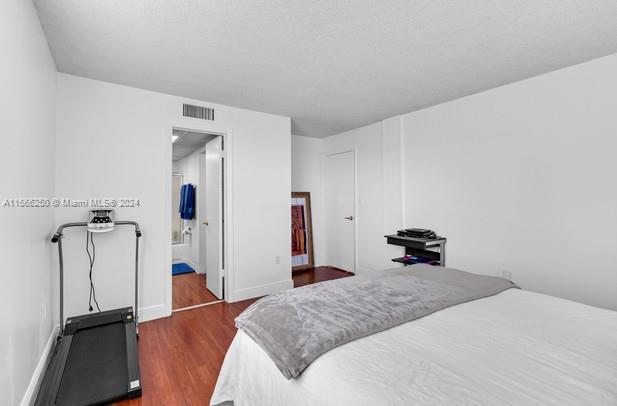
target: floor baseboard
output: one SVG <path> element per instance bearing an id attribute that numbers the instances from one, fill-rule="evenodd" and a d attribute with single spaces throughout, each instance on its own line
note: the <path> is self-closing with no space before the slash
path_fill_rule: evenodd
<path id="1" fill-rule="evenodd" d="M 139 316 L 138 320 L 140 323 L 152 320 L 162 318 L 170 316 L 169 315 L 166 310 L 165 304 L 161 304 L 152 306 L 145 307 L 139 308 Z"/>
<path id="2" fill-rule="evenodd" d="M 283 290 L 292 289 L 294 286 L 293 280 L 289 279 L 268 284 L 260 285 L 248 288 L 240 289 L 236 290 L 233 299 L 234 302 L 263 296 Z"/>
<path id="3" fill-rule="evenodd" d="M 33 404 L 36 398 L 41 383 L 44 376 L 45 370 L 49 360 L 49 357 L 59 331 L 59 326 L 55 326 L 52 330 L 49 336 L 37 365 L 20 404 L 22 406 L 29 406 Z"/>

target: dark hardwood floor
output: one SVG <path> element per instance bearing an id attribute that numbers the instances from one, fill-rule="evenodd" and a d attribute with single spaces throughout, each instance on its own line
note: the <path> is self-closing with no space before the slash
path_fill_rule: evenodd
<path id="1" fill-rule="evenodd" d="M 205 303 L 208 303 L 219 300 L 206 288 L 206 274 L 190 273 L 187 274 L 184 274 L 172 276 L 172 296 L 173 298 L 172 309 L 176 310 L 177 309 Z"/>
<path id="2" fill-rule="evenodd" d="M 292 276 L 294 283 L 294 287 L 298 287 L 319 282 L 351 276 L 354 274 L 333 267 L 325 266 L 305 270 L 293 272 Z"/>
<path id="3" fill-rule="evenodd" d="M 141 398 L 115 403 L 124 406 L 151 405 L 181 406 L 186 405 L 208 405 L 226 352 L 235 334 L 234 319 L 256 299 L 233 303 L 219 303 L 174 314 L 170 317 L 140 324 L 139 352 L 143 393 Z M 352 274 L 330 267 L 318 267 L 313 269 L 293 273 L 294 286 L 298 287 L 317 282 L 351 276 Z"/>

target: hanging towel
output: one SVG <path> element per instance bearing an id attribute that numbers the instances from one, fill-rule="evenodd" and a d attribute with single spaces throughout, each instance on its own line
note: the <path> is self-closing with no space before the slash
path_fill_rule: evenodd
<path id="1" fill-rule="evenodd" d="M 195 211 L 195 187 L 191 184 L 182 185 L 180 192 L 180 200 L 179 211 L 182 219 L 190 220 L 194 217 Z"/>

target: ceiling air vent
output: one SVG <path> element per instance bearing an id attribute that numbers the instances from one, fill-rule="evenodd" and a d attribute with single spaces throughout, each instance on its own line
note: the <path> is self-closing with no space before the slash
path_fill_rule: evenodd
<path id="1" fill-rule="evenodd" d="M 196 118 L 206 120 L 214 121 L 214 109 L 205 107 L 198 106 L 187 104 L 183 104 L 183 116 L 188 117 Z"/>

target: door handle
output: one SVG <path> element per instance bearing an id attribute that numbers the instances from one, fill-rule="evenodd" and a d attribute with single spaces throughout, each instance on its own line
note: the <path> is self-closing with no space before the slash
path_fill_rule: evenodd
<path id="1" fill-rule="evenodd" d="M 344 217 L 344 219 L 351 221 L 353 220 L 353 216 L 347 216 L 349 217 Z"/>
<path id="2" fill-rule="evenodd" d="M 204 225 L 208 226 L 209 224 L 208 220 L 204 220 L 203 223 Z"/>

